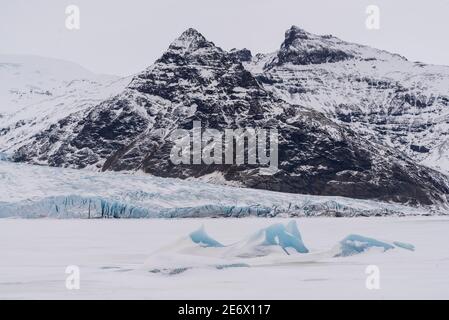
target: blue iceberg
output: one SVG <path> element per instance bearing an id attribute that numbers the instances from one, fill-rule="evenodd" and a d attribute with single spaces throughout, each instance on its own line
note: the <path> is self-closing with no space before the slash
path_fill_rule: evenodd
<path id="1" fill-rule="evenodd" d="M 202 227 L 201 227 L 201 228 L 193 232 L 189 235 L 191 239 L 194 243 L 198 244 L 202 247 L 224 247 L 224 245 L 223 245 L 214 239 L 209 236 L 206 232 L 203 225 Z"/>
<path id="2" fill-rule="evenodd" d="M 398 242 L 389 243 L 372 238 L 354 234 L 351 234 L 339 242 L 340 250 L 334 257 L 345 257 L 354 255 L 362 253 L 371 248 L 378 248 L 383 249 L 384 252 L 388 250 L 393 249 L 397 247 L 408 250 L 414 251 L 414 246 L 410 244 L 406 243 Z"/>
<path id="3" fill-rule="evenodd" d="M 392 243 L 397 247 L 399 247 L 410 251 L 414 251 L 415 249 L 415 248 L 412 244 L 406 243 L 395 241 Z"/>
<path id="4" fill-rule="evenodd" d="M 304 244 L 301 237 L 301 233 L 299 231 L 295 221 L 293 220 L 286 225 L 286 226 L 280 223 L 277 223 L 262 229 L 257 232 L 243 245 L 238 245 L 239 256 L 259 256 L 268 254 L 268 248 L 271 246 L 276 246 L 281 248 L 288 255 L 290 255 L 289 248 L 298 253 L 308 253 L 309 251 Z"/>
<path id="5" fill-rule="evenodd" d="M 287 250 L 287 248 L 292 248 L 299 253 L 308 253 L 309 251 L 305 246 L 302 240 L 299 230 L 298 230 L 296 222 L 293 220 L 285 226 L 282 224 L 274 224 L 266 228 L 261 230 L 260 232 L 265 233 L 265 240 L 261 245 L 279 245 L 284 250 L 286 254 L 290 254 Z"/>
<path id="6" fill-rule="evenodd" d="M 189 234 L 190 239 L 201 247 L 206 248 L 210 247 L 217 248 L 226 247 L 228 256 L 243 257 L 249 257 L 264 256 L 276 251 L 276 248 L 281 248 L 281 251 L 288 255 L 295 253 L 308 253 L 309 251 L 304 244 L 302 238 L 295 221 L 291 221 L 286 225 L 279 223 L 274 224 L 260 230 L 245 240 L 229 245 L 224 245 L 211 237 L 206 232 L 204 226 L 197 230 Z"/>
<path id="7" fill-rule="evenodd" d="M 225 245 L 211 237 L 206 233 L 204 225 L 182 238 L 172 245 L 155 252 L 145 263 L 150 272 L 172 275 L 178 274 L 193 268 L 206 267 L 220 270 L 232 268 L 244 268 L 256 266 L 263 266 L 298 263 L 297 264 L 313 262 L 338 257 L 347 257 L 363 253 L 372 248 L 385 252 L 396 248 L 414 251 L 414 245 L 396 241 L 383 241 L 355 234 L 351 234 L 338 242 L 337 246 L 328 250 L 309 253 L 309 249 L 305 245 L 295 220 L 291 220 L 288 224 L 276 223 L 261 229 L 251 236 L 241 241 Z"/>

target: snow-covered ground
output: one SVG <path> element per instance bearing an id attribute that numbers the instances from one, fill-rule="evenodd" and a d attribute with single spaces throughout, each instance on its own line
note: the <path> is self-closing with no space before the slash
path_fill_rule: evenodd
<path id="1" fill-rule="evenodd" d="M 311 298 L 402 299 L 449 299 L 449 248 L 449 217 L 379 217 L 375 218 L 300 218 L 296 220 L 304 242 L 310 252 L 302 255 L 312 258 L 316 252 L 326 251 L 349 234 L 355 233 L 379 239 L 390 239 L 413 244 L 416 251 L 401 250 L 373 251 L 347 257 L 330 257 L 287 264 L 217 269 L 203 266 L 172 275 L 150 272 L 145 262 L 157 250 L 173 243 L 204 225 L 208 233 L 221 243 L 230 244 L 274 223 L 286 223 L 291 220 L 274 218 L 214 219 L 156 219 L 106 220 L 0 219 L 0 299 L 20 298 L 103 299 L 121 298 L 154 299 L 214 299 L 218 298 L 241 299 L 307 299 Z M 66 290 L 66 268 L 69 264 L 80 267 L 80 290 Z M 368 276 L 365 272 L 368 265 L 376 265 L 379 269 L 380 289 L 366 289 L 366 281 Z"/>

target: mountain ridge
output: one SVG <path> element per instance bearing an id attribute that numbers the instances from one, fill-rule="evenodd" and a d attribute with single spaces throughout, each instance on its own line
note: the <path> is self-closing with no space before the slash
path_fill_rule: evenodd
<path id="1" fill-rule="evenodd" d="M 113 97 L 61 119 L 36 135 L 13 153 L 13 160 L 74 168 L 92 168 L 98 170 L 139 170 L 163 177 L 198 178 L 213 174 L 222 175 L 224 180 L 233 183 L 238 182 L 247 187 L 287 192 L 339 196 L 426 205 L 447 203 L 449 184 L 446 176 L 418 164 L 393 148 L 360 134 L 342 121 L 335 119 L 302 99 L 294 103 L 278 93 L 283 91 L 290 92 L 290 87 L 275 86 L 266 78 L 279 76 L 279 69 L 290 65 L 303 67 L 331 65 L 353 61 L 354 53 L 337 48 L 333 51 L 312 45 L 312 55 L 305 52 L 295 39 L 290 39 L 276 63 L 262 66 L 269 66 L 262 74 L 251 69 L 251 61 L 241 62 L 241 56 L 248 61 L 248 52 L 225 51 L 206 39 L 196 30 L 188 29 L 175 40 L 154 64 L 133 77 L 125 89 Z M 251 127 L 277 128 L 279 132 L 279 170 L 271 175 L 262 174 L 262 167 L 251 165 L 188 165 L 174 166 L 168 158 L 173 145 L 168 138 L 172 131 L 180 128 L 190 129 L 193 121 L 201 121 L 204 127 L 217 129 Z M 304 40 L 310 36 L 292 27 L 288 35 Z M 295 47 L 296 56 L 291 53 L 291 46 Z"/>
<path id="2" fill-rule="evenodd" d="M 312 54 L 327 44 L 329 39 L 333 39 L 331 48 L 339 45 L 337 52 L 344 52 L 355 57 L 336 61 L 316 63 L 297 63 L 286 60 L 279 64 L 278 56 L 287 57 L 289 51 L 284 42 L 278 51 L 270 54 L 255 55 L 251 61 L 244 63 L 245 67 L 254 74 L 267 90 L 289 103 L 306 105 L 325 114 L 334 121 L 348 125 L 362 134 L 368 139 L 373 139 L 381 143 L 398 149 L 419 163 L 449 174 L 449 139 L 447 122 L 449 124 L 449 67 L 412 62 L 397 54 L 362 45 L 354 44 L 329 36 L 317 36 L 307 33 L 303 36 L 304 31 L 299 31 L 299 39 L 289 39 L 301 28 L 293 27 L 286 31 L 285 37 L 290 46 L 299 43 L 299 50 L 307 46 L 308 38 L 312 38 Z M 316 44 L 323 39 L 327 42 Z"/>

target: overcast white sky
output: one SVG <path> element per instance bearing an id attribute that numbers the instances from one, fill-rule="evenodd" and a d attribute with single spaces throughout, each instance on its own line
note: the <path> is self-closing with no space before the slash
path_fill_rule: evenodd
<path id="1" fill-rule="evenodd" d="M 217 45 L 225 49 L 248 47 L 253 53 L 275 51 L 283 40 L 285 30 L 294 24 L 316 34 L 333 34 L 345 40 L 369 45 L 401 54 L 412 60 L 417 60 L 429 63 L 449 65 L 449 0 L 255 0 L 229 0 L 223 1 L 203 0 L 8 0 L 0 0 L 0 54 L 31 54 L 58 58 L 76 62 L 95 72 L 123 75 L 135 73 L 152 64 L 178 35 L 189 27 L 194 27 Z M 65 28 L 65 7 L 71 4 L 79 5 L 81 13 L 81 30 L 71 32 Z M 378 5 L 380 9 L 380 30 L 369 30 L 365 28 L 366 7 L 371 4 Z"/>

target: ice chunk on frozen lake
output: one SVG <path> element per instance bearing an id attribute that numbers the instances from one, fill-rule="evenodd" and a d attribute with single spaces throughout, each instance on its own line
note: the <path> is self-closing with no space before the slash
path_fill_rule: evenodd
<path id="1" fill-rule="evenodd" d="M 308 253 L 309 251 L 304 244 L 295 221 L 291 220 L 286 226 L 280 223 L 274 224 L 260 230 L 246 240 L 237 243 L 229 247 L 227 255 L 242 258 L 249 258 L 266 256 L 274 254 L 287 254 Z"/>
<path id="2" fill-rule="evenodd" d="M 292 221 L 286 225 L 277 223 L 262 229 L 246 239 L 229 245 L 224 245 L 207 234 L 204 225 L 172 244 L 157 251 L 149 257 L 145 263 L 145 267 L 152 271 L 170 274 L 175 270 L 186 270 L 199 267 L 210 267 L 218 269 L 224 269 L 238 267 L 248 267 L 253 264 L 271 264 L 271 257 L 276 261 L 276 257 L 286 257 L 310 252 L 305 246 L 295 221 Z"/>
<path id="3" fill-rule="evenodd" d="M 377 248 L 384 252 L 391 249 L 400 248 L 414 251 L 414 245 L 395 241 L 383 241 L 355 234 L 351 234 L 340 241 L 336 247 L 322 251 L 310 252 L 304 243 L 296 222 L 292 220 L 288 224 L 276 223 L 262 229 L 244 240 L 228 245 L 220 243 L 206 233 L 204 226 L 166 247 L 160 249 L 146 261 L 145 266 L 149 271 L 157 273 L 178 274 L 180 270 L 184 271 L 194 268 L 205 268 L 223 269 L 239 267 L 269 266 L 294 263 L 299 265 L 303 263 L 317 262 L 326 259 L 331 259 L 337 257 L 346 257 L 362 253 L 372 248 Z"/>
<path id="4" fill-rule="evenodd" d="M 280 245 L 287 254 L 291 254 L 286 250 L 289 248 L 295 249 L 297 253 L 309 253 L 303 242 L 295 221 L 291 221 L 287 226 L 287 227 L 282 224 L 274 224 L 265 229 L 259 231 L 265 234 L 265 241 L 262 245 Z"/>
<path id="5" fill-rule="evenodd" d="M 362 253 L 372 248 L 379 248 L 385 251 L 398 247 L 409 250 L 414 251 L 414 246 L 410 244 L 399 242 L 394 242 L 390 243 L 367 237 L 355 234 L 351 234 L 339 242 L 339 246 L 338 253 L 335 254 L 335 257 L 343 257 L 350 256 Z"/>
<path id="6" fill-rule="evenodd" d="M 414 245 L 407 243 L 400 242 L 396 241 L 395 241 L 392 243 L 396 246 L 407 250 L 414 251 L 415 249 Z"/>
<path id="7" fill-rule="evenodd" d="M 223 247 L 223 245 L 214 239 L 209 236 L 206 232 L 203 225 L 201 228 L 193 232 L 189 235 L 193 242 L 203 247 Z"/>

